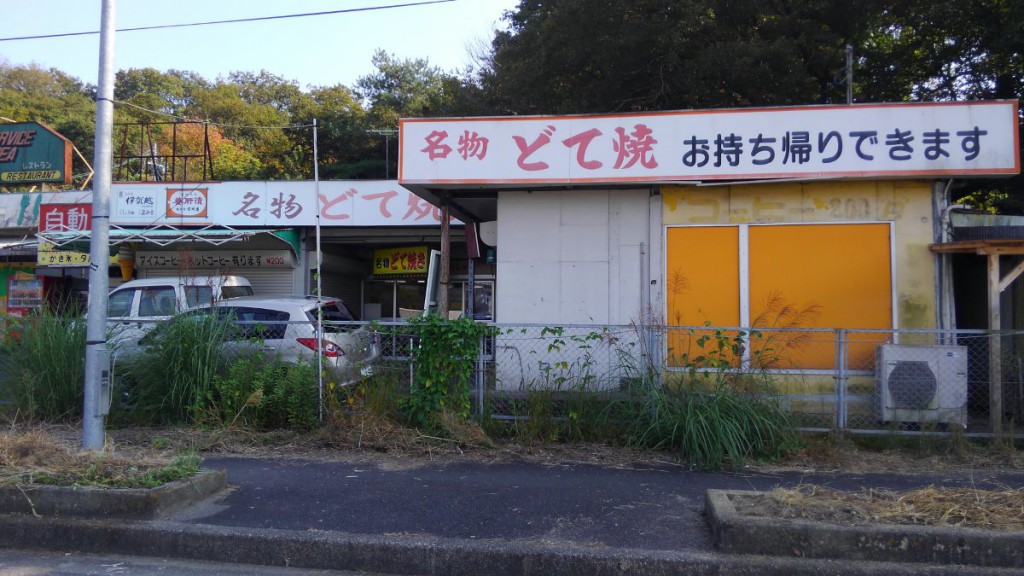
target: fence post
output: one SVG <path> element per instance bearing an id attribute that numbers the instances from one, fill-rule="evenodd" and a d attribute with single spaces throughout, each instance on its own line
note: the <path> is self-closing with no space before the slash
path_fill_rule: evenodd
<path id="1" fill-rule="evenodd" d="M 485 357 L 485 336 L 479 336 L 478 353 L 476 361 L 475 377 L 477 392 L 477 405 L 478 415 L 483 423 L 485 402 L 484 401 L 485 387 L 484 383 Z"/>
<path id="2" fill-rule="evenodd" d="M 846 330 L 839 328 L 836 332 L 836 367 L 835 365 L 836 375 L 834 378 L 836 382 L 837 405 L 836 410 L 836 424 L 837 430 L 842 431 L 846 429 L 847 425 L 847 382 L 848 378 L 847 369 L 847 345 L 848 335 Z"/>

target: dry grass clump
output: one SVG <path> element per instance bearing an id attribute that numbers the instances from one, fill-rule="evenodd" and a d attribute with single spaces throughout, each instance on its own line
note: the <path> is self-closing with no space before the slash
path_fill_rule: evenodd
<path id="1" fill-rule="evenodd" d="M 443 411 L 438 422 L 448 438 L 462 446 L 494 448 L 494 443 L 481 426 L 478 421 L 469 419 L 449 411 Z"/>
<path id="2" fill-rule="evenodd" d="M 137 455 L 79 451 L 75 442 L 66 435 L 56 434 L 44 429 L 12 429 L 0 435 L 0 486 L 21 486 L 39 484 L 67 486 L 78 485 L 120 487 L 150 487 L 192 475 L 198 470 L 199 460 L 196 456 L 174 458 L 141 458 Z"/>
<path id="3" fill-rule="evenodd" d="M 384 453 L 409 454 L 421 453 L 422 447 L 416 431 L 397 423 L 390 419 L 369 412 L 337 414 L 321 429 L 313 433 L 311 440 L 322 448 L 343 449 Z"/>
<path id="4" fill-rule="evenodd" d="M 738 508 L 745 513 L 755 515 L 816 520 L 849 525 L 874 523 L 907 525 L 952 526 L 1011 531 L 1024 530 L 1024 490 L 1007 489 L 999 490 L 984 490 L 972 488 L 942 488 L 931 486 L 921 489 L 904 492 L 870 489 L 846 492 L 812 485 L 806 485 L 791 489 L 777 489 L 770 493 L 751 498 L 745 497 L 736 500 Z"/>
<path id="5" fill-rule="evenodd" d="M 30 430 L 23 433 L 11 432 L 0 435 L 0 466 L 5 469 L 22 468 L 41 468 L 57 466 L 66 466 L 75 460 L 66 443 L 59 440 L 54 436 L 40 430 Z"/>

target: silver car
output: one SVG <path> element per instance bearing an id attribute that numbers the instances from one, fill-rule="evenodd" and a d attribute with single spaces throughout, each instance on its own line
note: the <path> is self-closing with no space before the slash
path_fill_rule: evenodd
<path id="1" fill-rule="evenodd" d="M 316 297 L 290 296 L 246 296 L 225 300 L 189 311 L 189 315 L 214 313 L 238 323 L 226 345 L 229 353 L 241 354 L 258 352 L 292 363 L 315 360 L 317 348 L 316 331 L 318 303 Z M 350 384 L 372 373 L 373 364 L 380 355 L 380 348 L 375 335 L 367 327 L 341 323 L 354 321 L 353 317 L 340 299 L 322 297 L 320 301 L 323 326 L 323 336 L 319 345 L 327 370 L 337 378 L 335 384 L 341 386 Z"/>

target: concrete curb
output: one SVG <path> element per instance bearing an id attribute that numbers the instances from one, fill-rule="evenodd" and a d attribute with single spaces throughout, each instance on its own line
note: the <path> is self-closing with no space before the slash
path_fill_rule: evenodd
<path id="1" fill-rule="evenodd" d="M 219 470 L 204 470 L 190 478 L 173 482 L 151 489 L 126 489 L 37 485 L 0 488 L 0 512 L 5 512 L 46 516 L 65 516 L 99 518 L 116 518 L 145 520 L 158 518 L 201 501 L 224 489 L 227 485 L 226 472 Z"/>
<path id="2" fill-rule="evenodd" d="M 839 561 L 816 559 L 606 548 L 586 548 L 573 543 L 478 541 L 423 537 L 382 535 L 361 535 L 333 532 L 235 528 L 162 521 L 128 521 L 43 518 L 12 514 L 0 517 L 0 547 L 107 553 L 303 568 L 427 575 L 486 574 L 493 576 L 528 576 L 543 574 L 602 576 L 662 576 L 670 574 L 764 576 L 887 576 L 910 575 L 949 576 L 1019 574 L 1019 570 L 986 569 L 974 567 Z"/>
<path id="3" fill-rule="evenodd" d="M 729 553 L 794 556 L 846 560 L 969 565 L 977 567 L 1024 568 L 1024 534 L 964 528 L 882 525 L 858 526 L 843 526 L 818 522 L 760 517 L 740 514 L 730 498 L 763 494 L 751 491 L 708 490 L 705 499 L 706 513 L 715 546 L 720 551 Z"/>

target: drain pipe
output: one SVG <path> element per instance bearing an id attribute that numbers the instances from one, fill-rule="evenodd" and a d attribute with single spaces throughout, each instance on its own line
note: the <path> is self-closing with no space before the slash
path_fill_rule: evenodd
<path id="1" fill-rule="evenodd" d="M 942 318 L 942 327 L 946 332 L 946 339 L 948 344 L 956 344 L 956 329 L 955 306 L 953 295 L 952 274 L 952 254 L 940 254 L 940 302 Z M 968 210 L 969 206 L 962 204 L 952 204 L 944 207 L 941 212 L 940 223 L 941 228 L 940 235 L 940 242 L 945 243 L 951 240 L 951 228 L 950 215 L 953 210 Z M 952 181 L 946 187 L 947 193 Z"/>

